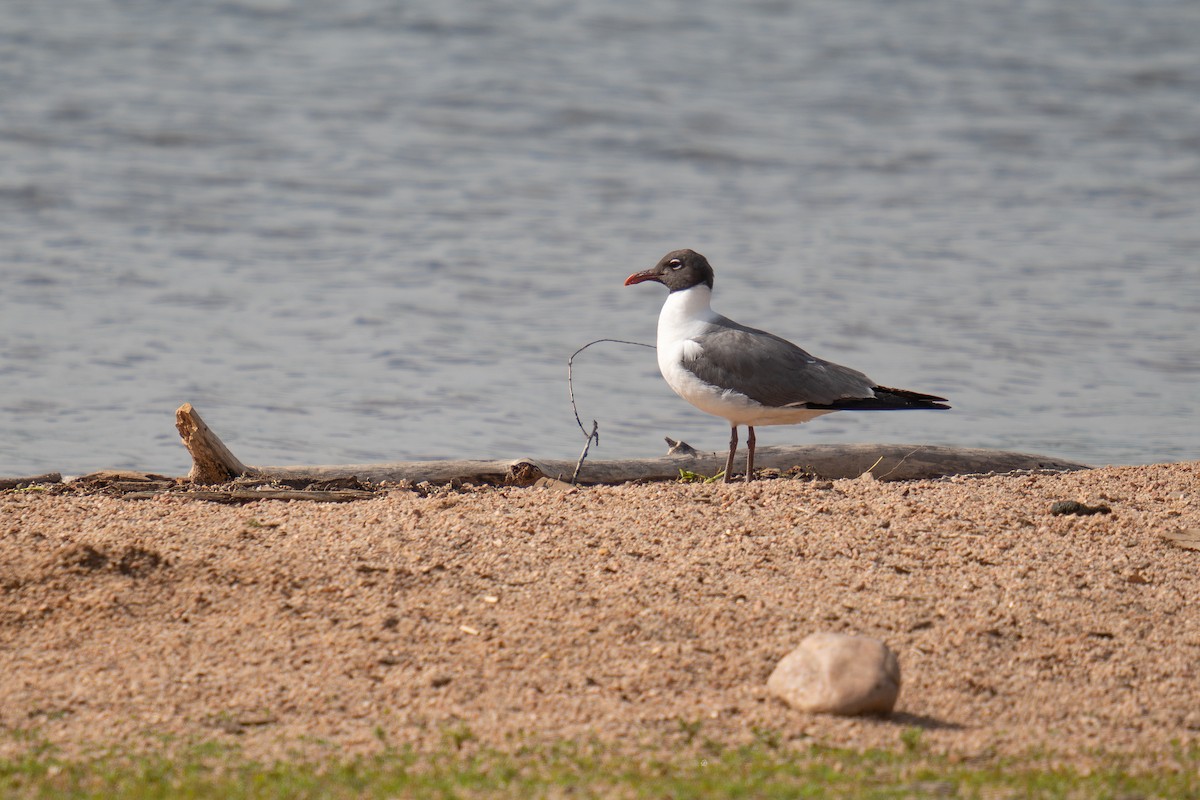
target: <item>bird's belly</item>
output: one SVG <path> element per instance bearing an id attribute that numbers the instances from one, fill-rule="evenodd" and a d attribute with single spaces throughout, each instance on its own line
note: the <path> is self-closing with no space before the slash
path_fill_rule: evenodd
<path id="1" fill-rule="evenodd" d="M 702 411 L 727 420 L 731 426 L 747 425 L 760 426 L 802 423 L 831 411 L 820 409 L 774 407 L 766 406 L 741 393 L 721 388 L 704 382 L 682 365 L 682 347 L 674 357 L 660 346 L 659 353 L 659 368 L 665 380 L 675 393 Z"/>

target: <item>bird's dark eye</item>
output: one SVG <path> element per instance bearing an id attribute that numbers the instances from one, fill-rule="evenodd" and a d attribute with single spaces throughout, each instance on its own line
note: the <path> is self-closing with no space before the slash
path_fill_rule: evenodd
<path id="1" fill-rule="evenodd" d="M 672 270 L 676 270 L 682 267 L 682 262 L 678 259 L 672 259 L 668 265 Z"/>

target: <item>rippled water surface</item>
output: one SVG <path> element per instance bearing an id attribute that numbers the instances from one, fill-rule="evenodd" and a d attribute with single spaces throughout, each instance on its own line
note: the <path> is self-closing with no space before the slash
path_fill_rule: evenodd
<path id="1" fill-rule="evenodd" d="M 835 414 L 802 427 L 762 429 L 759 443 L 904 441 L 1012 448 L 1111 464 L 1200 458 L 1200 100 L 1200 5 L 1193 2 L 787 2 L 323 2 L 316 0 L 199 3 L 9 0 L 0 14 L 0 474 L 124 467 L 182 473 L 189 463 L 173 427 L 173 409 L 189 400 L 246 463 L 340 463 L 434 457 L 576 456 L 583 442 L 567 402 L 566 356 L 600 336 L 652 342 L 662 287 L 622 287 L 623 279 L 678 246 L 703 251 L 717 268 L 716 308 L 893 385 L 949 395 L 953 413 Z M 660 454 L 664 434 L 721 450 L 728 429 L 671 394 L 647 349 L 602 344 L 580 355 L 575 372 L 581 415 L 600 422 L 600 457 Z"/>

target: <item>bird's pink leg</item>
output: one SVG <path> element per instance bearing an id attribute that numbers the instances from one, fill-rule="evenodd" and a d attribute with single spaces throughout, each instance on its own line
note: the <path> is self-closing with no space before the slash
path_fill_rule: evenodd
<path id="1" fill-rule="evenodd" d="M 748 450 L 747 461 L 747 468 L 745 478 L 746 483 L 753 480 L 754 470 L 755 436 L 754 426 L 748 426 L 748 431 L 747 446 Z"/>
<path id="2" fill-rule="evenodd" d="M 734 459 L 738 440 L 736 426 L 731 426 L 731 431 L 730 446 L 724 474 L 724 483 L 732 483 L 732 475 Z"/>

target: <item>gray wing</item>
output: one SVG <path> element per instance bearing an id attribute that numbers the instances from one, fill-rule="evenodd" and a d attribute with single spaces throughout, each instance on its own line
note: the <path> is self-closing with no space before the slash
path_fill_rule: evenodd
<path id="1" fill-rule="evenodd" d="M 780 337 L 722 318 L 712 330 L 693 338 L 702 348 L 695 358 L 684 358 L 682 365 L 706 383 L 735 390 L 766 406 L 775 407 L 812 405 L 825 406 L 849 399 L 874 397 L 875 383 L 861 372 L 817 358 Z"/>

